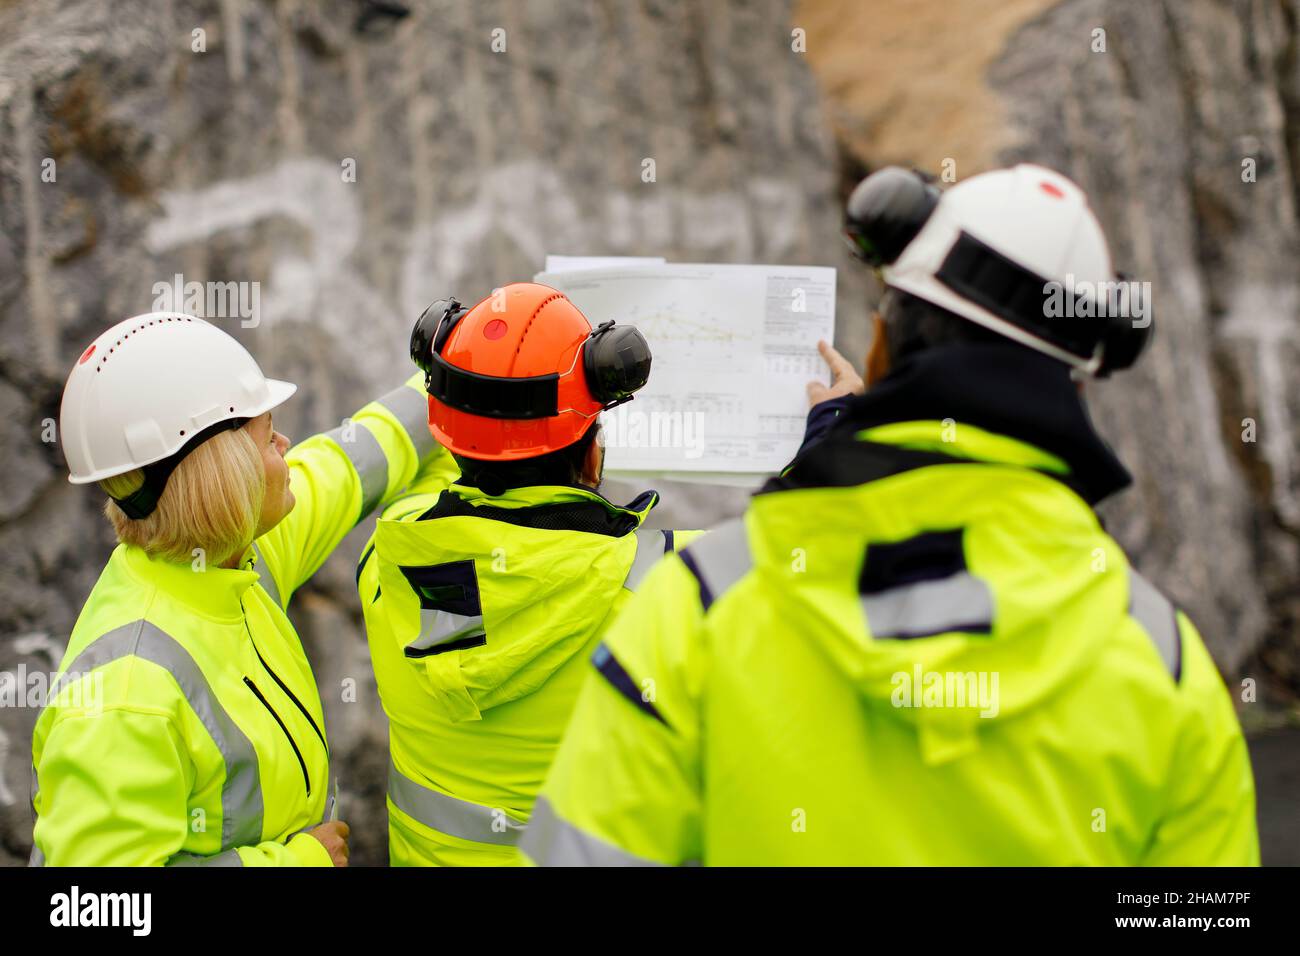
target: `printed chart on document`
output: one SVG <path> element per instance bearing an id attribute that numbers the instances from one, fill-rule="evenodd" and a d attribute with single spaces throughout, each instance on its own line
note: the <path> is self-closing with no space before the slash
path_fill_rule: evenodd
<path id="1" fill-rule="evenodd" d="M 772 474 L 788 462 L 800 444 L 807 410 L 805 384 L 812 379 L 828 380 L 827 370 L 816 349 L 817 339 L 833 339 L 836 271 L 826 267 L 682 264 L 662 264 L 540 273 L 536 280 L 565 292 L 595 326 L 608 319 L 637 326 L 647 338 L 653 354 L 651 379 L 635 400 L 604 415 L 609 471 L 629 473 L 691 472 L 694 477 L 726 481 L 726 475 Z"/>

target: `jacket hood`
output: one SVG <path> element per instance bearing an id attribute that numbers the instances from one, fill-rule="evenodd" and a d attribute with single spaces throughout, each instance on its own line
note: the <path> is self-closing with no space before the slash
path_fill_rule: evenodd
<path id="1" fill-rule="evenodd" d="M 383 600 L 396 602 L 388 611 L 405 656 L 429 678 L 433 698 L 453 720 L 477 719 L 482 711 L 530 694 L 591 640 L 612 605 L 608 596 L 619 592 L 636 545 L 632 535 L 659 499 L 656 492 L 647 492 L 625 507 L 616 506 L 595 491 L 571 486 L 533 486 L 490 496 L 476 488 L 458 484 L 443 492 L 436 505 L 414 520 L 380 520 L 376 531 L 375 551 Z M 430 644 L 431 630 L 455 626 L 466 622 L 458 644 Z"/>
<path id="2" fill-rule="evenodd" d="M 851 404 L 831 432 L 756 496 L 749 526 L 757 559 L 788 565 L 792 546 L 807 549 L 799 585 L 788 589 L 790 619 L 860 691 L 866 706 L 916 724 L 924 758 L 938 763 L 977 748 L 981 723 L 1011 720 L 1084 680 L 1095 660 L 1097 632 L 1118 626 L 1126 610 L 1125 575 L 1097 572 L 1127 567 L 1123 553 L 1103 531 L 1089 503 L 1128 483 L 1128 474 L 1093 429 L 1066 370 L 1057 363 L 996 346 L 947 349 L 923 354 Z M 925 621 L 942 623 L 926 633 Z"/>

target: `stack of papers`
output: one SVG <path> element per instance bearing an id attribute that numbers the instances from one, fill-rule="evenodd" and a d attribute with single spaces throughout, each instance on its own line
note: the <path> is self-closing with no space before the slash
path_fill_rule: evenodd
<path id="1" fill-rule="evenodd" d="M 595 326 L 607 320 L 636 326 L 647 338 L 654 356 L 649 382 L 629 403 L 601 415 L 606 439 L 606 470 L 613 476 L 661 477 L 753 487 L 788 463 L 801 443 L 807 411 L 806 382 L 829 381 L 829 373 L 816 348 L 818 339 L 833 340 L 836 271 L 831 267 L 667 263 L 663 258 L 547 256 L 547 268 L 534 279 L 565 293 Z"/>

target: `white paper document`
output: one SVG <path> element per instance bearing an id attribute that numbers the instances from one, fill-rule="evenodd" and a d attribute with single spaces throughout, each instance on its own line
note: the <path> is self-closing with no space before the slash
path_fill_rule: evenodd
<path id="1" fill-rule="evenodd" d="M 585 256 L 547 255 L 545 273 L 577 271 L 590 269 L 652 265 L 663 265 L 667 261 L 662 257 L 604 256 Z"/>
<path id="2" fill-rule="evenodd" d="M 745 476 L 739 483 L 751 485 L 756 474 L 773 473 L 788 463 L 800 444 L 808 408 L 805 387 L 810 380 L 829 381 L 829 373 L 815 346 L 819 339 L 833 340 L 836 271 L 829 267 L 666 263 L 539 273 L 535 280 L 564 292 L 595 326 L 609 319 L 637 326 L 647 338 L 654 356 L 649 382 L 632 401 L 601 416 L 606 436 L 606 468 L 612 473 L 706 473 Z"/>

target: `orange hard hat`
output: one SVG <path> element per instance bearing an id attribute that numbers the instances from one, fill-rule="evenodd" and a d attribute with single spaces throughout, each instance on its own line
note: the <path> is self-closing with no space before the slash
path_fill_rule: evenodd
<path id="1" fill-rule="evenodd" d="M 535 457 L 566 447 L 582 438 L 602 410 L 626 402 L 648 379 L 651 358 L 647 342 L 635 328 L 606 322 L 593 331 L 590 322 L 562 292 L 537 283 L 513 283 L 499 289 L 467 310 L 454 297 L 432 303 L 418 319 L 411 337 L 411 357 L 426 374 L 430 430 L 440 443 L 456 454 L 472 459 L 504 461 Z"/>

